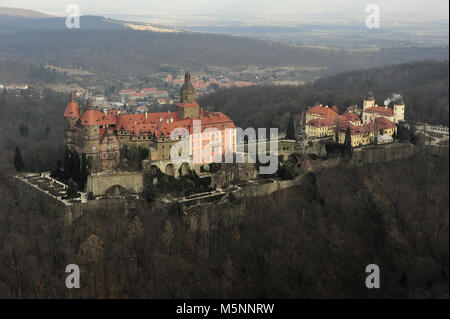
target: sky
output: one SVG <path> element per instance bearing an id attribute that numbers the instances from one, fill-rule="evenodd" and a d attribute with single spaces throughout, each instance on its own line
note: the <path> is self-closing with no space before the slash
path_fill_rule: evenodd
<path id="1" fill-rule="evenodd" d="M 126 15 L 149 15 L 178 17 L 182 19 L 195 16 L 218 17 L 229 19 L 254 19 L 272 21 L 278 19 L 288 19 L 300 22 L 311 17 L 318 17 L 326 22 L 344 17 L 363 20 L 366 16 L 365 7 L 371 3 L 379 5 L 381 13 L 387 19 L 394 19 L 425 20 L 432 21 L 436 18 L 448 20 L 449 0 L 443 0 L 347 0 L 251 0 L 0 0 L 0 6 L 30 9 L 57 15 L 64 15 L 66 4 L 79 4 L 81 14 L 92 14 L 109 16 Z"/>

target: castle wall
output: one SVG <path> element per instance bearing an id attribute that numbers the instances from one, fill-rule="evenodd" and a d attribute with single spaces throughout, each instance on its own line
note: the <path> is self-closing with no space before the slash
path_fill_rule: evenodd
<path id="1" fill-rule="evenodd" d="M 113 186 L 118 185 L 124 188 L 130 192 L 135 194 L 139 194 L 143 192 L 144 176 L 142 172 L 123 172 L 125 173 L 120 173 L 108 175 L 89 175 L 87 182 L 87 193 L 92 192 L 94 196 L 99 196 L 104 195 L 107 190 Z"/>
<path id="2" fill-rule="evenodd" d="M 409 157 L 413 155 L 416 151 L 414 144 L 408 144 L 394 143 L 388 145 L 380 146 L 376 147 L 376 146 L 356 151 L 353 152 L 352 160 L 354 164 L 369 164 L 383 162 L 387 162 L 404 159 Z"/>

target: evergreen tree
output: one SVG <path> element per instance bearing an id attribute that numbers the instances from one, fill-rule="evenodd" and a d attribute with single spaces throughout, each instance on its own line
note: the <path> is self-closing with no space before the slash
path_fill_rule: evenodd
<path id="1" fill-rule="evenodd" d="M 66 175 L 70 176 L 73 174 L 74 166 L 73 154 L 72 153 L 69 149 L 66 148 L 65 150 L 64 159 L 64 170 L 66 173 Z"/>
<path id="2" fill-rule="evenodd" d="M 295 122 L 294 119 L 293 114 L 291 111 L 286 134 L 286 139 L 295 140 L 296 138 Z"/>
<path id="3" fill-rule="evenodd" d="M 344 147 L 346 155 L 350 155 L 350 157 L 352 153 L 352 149 L 351 134 L 350 127 L 347 127 L 346 135 L 345 136 Z"/>
<path id="4" fill-rule="evenodd" d="M 70 178 L 67 184 L 68 185 L 67 192 L 67 198 L 70 199 L 78 197 L 78 186 L 74 180 Z"/>
<path id="5" fill-rule="evenodd" d="M 15 148 L 14 165 L 14 166 L 17 172 L 20 172 L 24 170 L 25 166 L 23 162 L 23 161 L 20 149 L 21 148 L 17 147 Z"/>

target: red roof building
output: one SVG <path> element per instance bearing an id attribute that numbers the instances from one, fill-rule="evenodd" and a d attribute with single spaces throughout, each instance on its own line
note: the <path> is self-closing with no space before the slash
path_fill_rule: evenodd
<path id="1" fill-rule="evenodd" d="M 235 151 L 235 124 L 229 117 L 222 113 L 203 110 L 195 100 L 195 90 L 189 81 L 190 77 L 187 72 L 185 83 L 181 88 L 180 101 L 176 106 L 177 112 L 170 111 L 153 113 L 131 114 L 118 110 L 101 112 L 95 109 L 92 105 L 91 99 L 88 99 L 86 109 L 76 123 L 77 127 L 67 131 L 66 142 L 70 149 L 94 158 L 94 162 L 100 162 L 102 167 L 108 167 L 108 171 L 113 169 L 117 158 L 117 148 L 112 152 L 99 152 L 98 149 L 109 145 L 116 145 L 116 138 L 122 144 L 138 143 L 142 146 L 151 148 L 153 153 L 150 157 L 152 160 L 165 161 L 170 160 L 170 149 L 173 142 L 170 136 L 184 130 L 190 135 L 191 145 L 189 152 L 191 156 L 201 153 L 210 143 L 214 136 L 208 129 L 215 128 L 217 133 L 222 137 L 222 150 L 229 149 L 230 145 Z M 66 117 L 79 116 L 78 105 L 71 96 L 71 100 L 65 112 Z M 199 158 L 209 161 L 211 156 L 202 156 Z M 132 93 L 131 96 L 142 96 L 144 93 Z M 105 161 L 111 156 L 113 160 Z M 86 133 L 90 136 L 80 136 Z"/>
<path id="2" fill-rule="evenodd" d="M 381 115 L 388 116 L 393 116 L 393 109 L 390 108 L 386 106 L 376 106 L 374 107 L 368 108 L 363 112 L 373 113 L 377 113 Z"/>
<path id="3" fill-rule="evenodd" d="M 338 113 L 333 110 L 327 106 L 317 105 L 312 107 L 306 112 L 306 118 L 307 122 L 312 119 L 319 118 L 327 118 L 338 117 Z"/>

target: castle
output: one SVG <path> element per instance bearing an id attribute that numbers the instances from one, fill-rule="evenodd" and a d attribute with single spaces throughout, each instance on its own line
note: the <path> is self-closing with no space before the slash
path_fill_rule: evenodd
<path id="1" fill-rule="evenodd" d="M 217 156 L 221 157 L 226 151 L 236 152 L 236 127 L 233 121 L 223 113 L 217 112 L 212 112 L 202 109 L 195 100 L 195 90 L 190 81 L 190 74 L 186 73 L 184 83 L 180 91 L 180 101 L 176 105 L 176 112 L 169 111 L 165 112 L 137 114 L 129 114 L 125 111 L 99 111 L 92 106 L 91 98 L 87 100 L 87 105 L 83 110 L 75 99 L 74 93 L 70 93 L 70 100 L 64 113 L 65 123 L 65 141 L 66 149 L 87 161 L 90 174 L 117 172 L 120 165 L 120 149 L 125 146 L 130 147 L 134 145 L 142 147 L 149 151 L 149 157 L 147 161 L 152 167 L 156 167 L 168 175 L 177 176 L 199 168 L 202 164 L 214 162 Z M 171 150 L 178 142 L 177 149 L 180 153 L 186 154 L 181 161 L 172 161 L 171 156 Z M 180 140 L 186 149 L 180 149 Z"/>
<path id="2" fill-rule="evenodd" d="M 306 113 L 306 126 L 305 131 L 307 138 L 311 138 L 332 137 L 334 141 L 341 144 L 345 142 L 345 138 L 348 130 L 350 131 L 351 143 L 352 147 L 356 147 L 370 144 L 375 142 L 380 144 L 387 140 L 390 141 L 397 130 L 397 125 L 404 120 L 405 105 L 402 98 L 395 100 L 391 109 L 388 105 L 382 106 L 376 105 L 374 95 L 370 92 L 364 97 L 362 110 L 356 106 L 351 106 L 341 115 L 338 114 L 338 110 L 336 106 L 330 108 L 327 106 L 317 105 L 310 108 Z"/>

